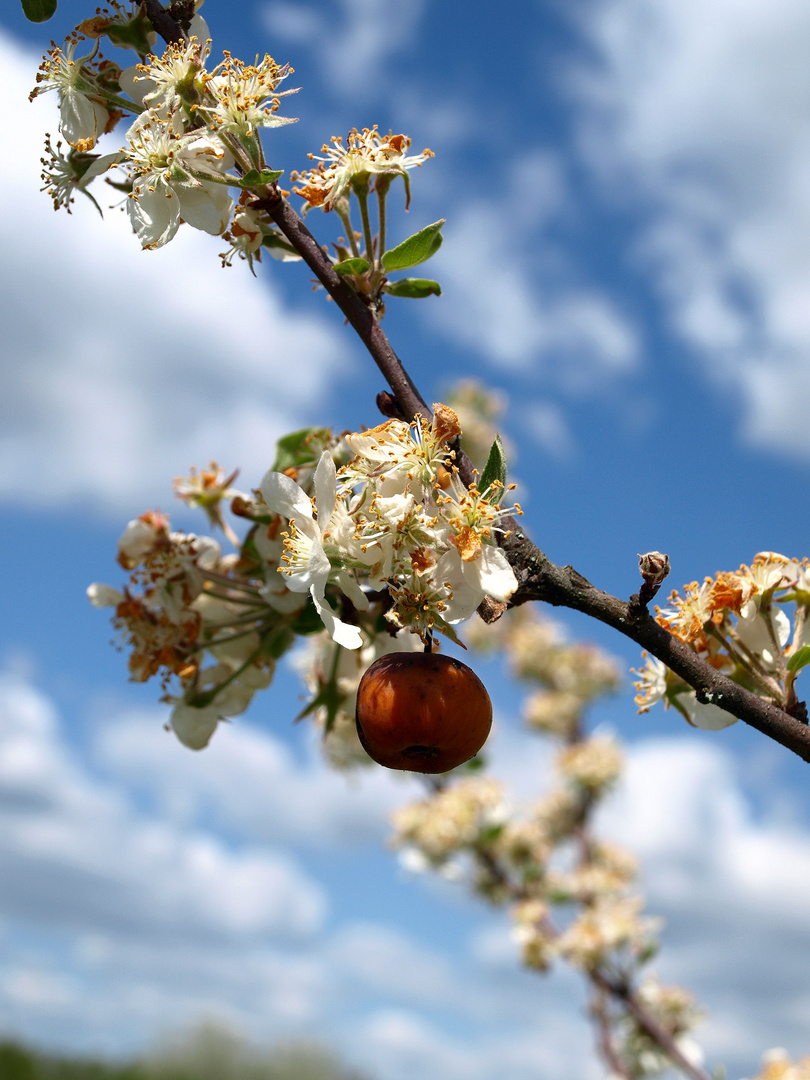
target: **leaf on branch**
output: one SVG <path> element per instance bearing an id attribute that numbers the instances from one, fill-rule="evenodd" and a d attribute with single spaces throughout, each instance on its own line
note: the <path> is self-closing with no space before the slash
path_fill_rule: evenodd
<path id="1" fill-rule="evenodd" d="M 142 7 L 136 9 L 136 14 L 124 24 L 113 22 L 108 23 L 104 30 L 111 43 L 119 47 L 132 49 L 142 56 L 149 54 L 152 50 L 152 42 L 150 42 L 150 34 L 154 30 Z"/>
<path id="2" fill-rule="evenodd" d="M 298 614 L 290 620 L 289 625 L 294 634 L 302 636 L 308 636 L 313 634 L 322 632 L 324 628 L 320 615 L 310 597 L 308 595 L 306 604 Z"/>
<path id="3" fill-rule="evenodd" d="M 370 264 L 367 259 L 358 257 L 353 257 L 334 264 L 333 268 L 335 272 L 341 275 L 348 275 L 363 274 L 367 272 Z"/>
<path id="4" fill-rule="evenodd" d="M 38 23 L 46 21 L 54 16 L 57 6 L 57 0 L 22 0 L 22 9 L 27 19 L 32 22 Z"/>
<path id="5" fill-rule="evenodd" d="M 298 253 L 295 248 L 280 236 L 277 232 L 264 235 L 262 241 L 262 246 L 266 248 L 282 251 L 286 254 L 290 254 L 300 259 Z"/>
<path id="6" fill-rule="evenodd" d="M 441 296 L 441 288 L 439 283 L 434 280 L 415 278 L 406 278 L 395 282 L 389 282 L 384 287 L 384 291 L 390 295 L 409 298 L 423 298 L 432 295 Z"/>
<path id="7" fill-rule="evenodd" d="M 384 253 L 382 257 L 382 265 L 386 271 L 403 270 L 419 264 L 431 258 L 438 250 L 442 243 L 441 230 L 447 219 L 441 219 L 416 233 L 394 248 Z"/>
<path id="8" fill-rule="evenodd" d="M 276 458 L 272 467 L 274 471 L 283 472 L 290 469 L 294 469 L 313 465 L 321 453 L 324 438 L 328 436 L 328 429 L 316 427 L 309 427 L 287 434 L 276 442 Z"/>
<path id="9" fill-rule="evenodd" d="M 251 169 L 240 178 L 229 180 L 236 186 L 247 189 L 268 185 L 279 179 L 283 174 L 284 170 L 261 170 Z"/>
<path id="10" fill-rule="evenodd" d="M 487 462 L 482 475 L 479 487 L 482 493 L 496 480 L 503 486 L 493 501 L 498 503 L 506 486 L 506 478 L 507 472 L 505 455 L 503 445 L 499 435 L 496 435 L 490 450 Z"/>
<path id="11" fill-rule="evenodd" d="M 335 665 L 327 680 L 321 687 L 317 694 L 294 719 L 295 724 L 321 708 L 325 709 L 325 717 L 324 736 L 328 735 L 335 723 L 338 713 L 348 698 L 348 694 L 339 688 L 337 677 L 337 669 Z M 336 646 L 340 650 L 341 646 Z"/>
<path id="12" fill-rule="evenodd" d="M 274 628 L 262 639 L 262 652 L 276 660 L 280 659 L 283 654 L 295 643 L 295 633 L 290 627 L 282 625 Z"/>
<path id="13" fill-rule="evenodd" d="M 806 644 L 798 649 L 787 661 L 787 671 L 799 671 L 810 663 L 810 645 Z"/>

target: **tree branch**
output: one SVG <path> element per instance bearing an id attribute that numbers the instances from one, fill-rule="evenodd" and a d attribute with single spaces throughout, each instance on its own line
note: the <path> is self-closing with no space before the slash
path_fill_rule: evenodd
<path id="1" fill-rule="evenodd" d="M 713 703 L 810 762 L 810 728 L 772 702 L 751 693 L 706 663 L 689 647 L 656 623 L 639 599 L 631 605 L 596 588 L 572 567 L 557 567 L 530 540 L 516 522 L 504 522 L 509 533 L 498 540 L 516 574 L 520 586 L 509 604 L 513 607 L 534 599 L 578 610 L 613 627 L 659 659 L 696 691 L 699 702 Z M 368 305 L 333 269 L 329 259 L 290 204 L 275 190 L 270 197 L 260 202 L 346 316 L 366 346 L 395 395 L 403 416 L 432 415 Z M 463 479 L 472 477 L 471 465 L 464 454 L 457 458 Z"/>
<path id="2" fill-rule="evenodd" d="M 673 1037 L 629 987 L 597 970 L 589 972 L 591 980 L 602 990 L 622 1002 L 644 1032 L 663 1049 L 672 1062 L 683 1072 L 694 1080 L 712 1080 L 711 1076 L 701 1067 L 693 1063 L 685 1056 Z"/>
<path id="3" fill-rule="evenodd" d="M 158 0 L 143 0 L 144 9 L 155 30 L 168 44 L 172 43 L 179 44 L 187 40 L 186 36 L 180 25 Z"/>
<path id="4" fill-rule="evenodd" d="M 388 341 L 372 309 L 351 286 L 332 269 L 332 264 L 295 210 L 273 184 L 273 192 L 268 198 L 259 200 L 258 206 L 267 212 L 337 304 L 368 350 L 395 395 L 403 415 L 412 418 L 419 414 L 432 421 L 432 411 L 425 402 Z"/>

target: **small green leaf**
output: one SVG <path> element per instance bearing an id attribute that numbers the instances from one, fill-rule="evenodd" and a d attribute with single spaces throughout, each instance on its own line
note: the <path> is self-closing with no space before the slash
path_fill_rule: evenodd
<path id="1" fill-rule="evenodd" d="M 308 427 L 291 433 L 279 439 L 276 445 L 276 457 L 273 467 L 274 471 L 283 472 L 291 468 L 297 468 L 314 463 L 324 447 L 329 434 L 327 429 L 315 427 Z"/>
<path id="2" fill-rule="evenodd" d="M 787 667 L 788 671 L 799 671 L 810 663 L 810 644 L 805 644 L 798 649 L 787 661 Z"/>
<path id="3" fill-rule="evenodd" d="M 277 660 L 295 643 L 295 635 L 289 627 L 283 626 L 273 628 L 262 640 L 262 651 L 267 655 Z"/>
<path id="4" fill-rule="evenodd" d="M 252 188 L 271 184 L 280 178 L 284 170 L 260 170 L 254 169 L 250 170 L 237 180 L 233 180 L 234 185 L 243 188 Z"/>
<path id="5" fill-rule="evenodd" d="M 275 250 L 300 257 L 294 247 L 285 240 L 277 233 L 275 231 L 264 235 L 262 239 L 262 246 L 272 251 Z"/>
<path id="6" fill-rule="evenodd" d="M 332 265 L 335 272 L 341 275 L 357 275 L 366 273 L 369 268 L 369 262 L 365 258 L 353 257 L 334 264 Z"/>
<path id="7" fill-rule="evenodd" d="M 441 219 L 408 238 L 396 247 L 384 253 L 382 257 L 382 265 L 386 271 L 404 270 L 421 263 L 432 257 L 440 247 L 443 239 L 441 231 L 446 219 Z"/>
<path id="8" fill-rule="evenodd" d="M 387 293 L 394 296 L 410 298 L 424 298 L 432 295 L 441 296 L 441 288 L 438 282 L 429 279 L 405 278 L 398 281 L 387 283 L 383 290 Z"/>
<path id="9" fill-rule="evenodd" d="M 484 756 L 480 754 L 468 760 L 461 766 L 459 766 L 459 771 L 476 772 L 483 770 L 486 766 L 487 762 Z"/>
<path id="10" fill-rule="evenodd" d="M 130 48 L 143 57 L 152 51 L 153 46 L 150 41 L 150 33 L 154 33 L 151 22 L 143 12 L 143 8 L 138 8 L 134 16 L 124 24 L 112 22 L 107 26 L 105 32 L 112 44 L 124 48 Z"/>
<path id="11" fill-rule="evenodd" d="M 57 0 L 22 0 L 22 5 L 23 11 L 27 19 L 32 22 L 38 23 L 46 21 L 54 16 L 57 6 Z"/>
<path id="12" fill-rule="evenodd" d="M 502 833 L 504 828 L 504 824 L 489 825 L 480 831 L 478 838 L 478 842 L 485 846 L 494 843 Z"/>
<path id="13" fill-rule="evenodd" d="M 289 625 L 292 631 L 297 635 L 305 636 L 323 631 L 324 625 L 311 597 L 307 597 L 307 602 L 303 609 L 293 618 L 290 620 Z"/>
<path id="14" fill-rule="evenodd" d="M 479 487 L 482 493 L 486 491 L 494 481 L 498 481 L 503 486 L 500 493 L 492 500 L 496 503 L 500 501 L 501 494 L 506 485 L 506 460 L 503 445 L 499 435 L 496 436 L 490 450 L 487 462 L 482 475 Z"/>

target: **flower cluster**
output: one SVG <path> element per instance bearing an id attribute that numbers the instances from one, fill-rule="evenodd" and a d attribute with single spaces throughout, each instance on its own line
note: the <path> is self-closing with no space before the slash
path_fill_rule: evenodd
<path id="1" fill-rule="evenodd" d="M 196 750 L 206 745 L 220 720 L 243 713 L 256 691 L 270 684 L 275 666 L 274 645 L 284 627 L 260 596 L 256 585 L 238 575 L 238 558 L 222 555 L 219 544 L 210 538 L 170 531 L 168 517 L 158 512 L 147 512 L 128 524 L 118 543 L 118 562 L 132 574 L 123 592 L 97 583 L 90 586 L 87 593 L 94 606 L 114 608 L 113 622 L 123 645 L 130 649 L 129 667 L 132 680 L 145 681 L 159 674 L 167 700 L 173 707 L 169 724 L 182 742 Z"/>
<path id="2" fill-rule="evenodd" d="M 396 629 L 407 629 L 425 639 L 436 630 L 456 641 L 454 626 L 470 617 L 486 595 L 506 602 L 518 585 L 512 569 L 495 541 L 502 519 L 521 510 L 518 506 L 500 508 L 502 486 L 495 481 L 482 492 L 476 487 L 465 488 L 458 476 L 449 444 L 459 433 L 457 417 L 451 409 L 437 403 L 431 425 L 419 417 L 412 425 L 393 419 L 369 431 L 347 435 L 344 440 L 355 456 L 337 472 L 333 455 L 325 449 L 315 471 L 312 498 L 290 476 L 278 471 L 267 472 L 260 487 L 267 508 L 289 521 L 280 570 L 292 592 L 308 592 L 332 638 L 347 648 L 359 648 L 363 641 L 357 626 L 344 623 L 324 600 L 327 583 L 336 584 L 359 612 L 369 608 L 368 591 L 387 591 L 391 603 L 384 616 Z"/>
<path id="3" fill-rule="evenodd" d="M 314 696 L 307 709 L 333 734 L 329 749 L 346 762 L 364 759 L 352 726 L 354 693 L 364 668 L 384 652 L 417 646 L 436 630 L 457 641 L 454 626 L 471 615 L 486 594 L 505 602 L 518 583 L 495 540 L 502 518 L 520 509 L 499 507 L 502 485 L 466 489 L 457 476 L 449 443 L 459 435 L 456 413 L 438 404 L 432 424 L 393 421 L 337 441 L 326 429 L 307 429 L 280 440 L 277 460 L 254 495 L 234 489 L 235 472 L 228 475 L 216 463 L 175 481 L 176 494 L 190 507 L 205 512 L 210 525 L 222 530 L 236 550 L 224 556 L 216 540 L 171 530 L 167 516 L 152 511 L 129 523 L 119 542 L 119 564 L 132 575 L 123 592 L 98 583 L 89 588 L 94 605 L 112 607 L 118 637 L 130 653 L 130 675 L 138 682 L 160 675 L 166 700 L 174 706 L 170 725 L 185 744 L 198 748 L 207 744 L 219 721 L 242 713 L 256 691 L 269 685 L 276 660 L 302 635 L 330 634 L 313 640 L 308 680 Z M 223 513 L 228 500 L 233 513 L 250 527 L 241 541 Z"/>
<path id="4" fill-rule="evenodd" d="M 376 126 L 359 131 L 356 127 L 349 132 L 344 148 L 342 137 L 333 136 L 330 144 L 324 144 L 321 150 L 323 157 L 309 153 L 309 159 L 319 163 L 305 173 L 293 172 L 291 178 L 301 184 L 293 190 L 306 201 L 309 207 L 321 206 L 326 211 L 331 210 L 353 182 L 367 186 L 372 176 L 392 178 L 401 174 L 405 182 L 409 200 L 408 170 L 421 165 L 434 154 L 427 148 L 421 154 L 407 155 L 412 140 L 403 135 L 381 136 Z"/>
<path id="5" fill-rule="evenodd" d="M 794 1063 L 786 1051 L 781 1048 L 775 1048 L 763 1054 L 763 1068 L 753 1080 L 810 1080 L 810 1056 L 805 1056 Z"/>
<path id="6" fill-rule="evenodd" d="M 750 565 L 742 565 L 737 572 L 720 572 L 711 578 L 685 585 L 683 596 L 674 590 L 665 609 L 656 608 L 658 623 L 689 646 L 712 666 L 759 695 L 795 712 L 799 708 L 794 687 L 797 674 L 810 658 L 810 624 L 807 615 L 810 605 L 810 567 L 806 559 L 801 561 L 771 552 L 758 553 Z M 693 726 L 714 730 L 734 723 L 736 718 L 710 702 L 698 702 L 694 691 L 655 658 L 646 657 L 636 685 L 638 710 L 645 712 L 660 699 L 678 709 Z M 793 604 L 792 620 L 784 608 Z"/>
<path id="7" fill-rule="evenodd" d="M 92 180 L 104 175 L 110 187 L 123 192 L 131 224 L 144 249 L 161 248 L 175 237 L 181 224 L 224 238 L 229 247 L 219 255 L 225 267 L 238 258 L 248 261 L 252 273 L 264 250 L 285 262 L 301 259 L 298 240 L 287 227 L 278 227 L 273 210 L 288 193 L 276 187 L 284 170 L 268 168 L 261 139 L 262 130 L 293 123 L 295 118 L 280 115 L 281 99 L 297 90 L 280 88 L 293 69 L 267 55 L 248 65 L 225 50 L 221 62 L 209 68 L 210 40 L 205 20 L 192 12 L 203 0 L 182 5 L 175 14 L 178 36 L 160 56 L 153 53 L 157 35 L 143 4 L 127 10 L 114 0 L 111 7 L 80 23 L 61 48 L 54 44 L 42 62 L 31 98 L 54 89 L 59 97 L 60 133 L 70 148 L 64 153 L 48 139 L 42 165 L 43 189 L 53 198 L 55 208 L 71 206 L 76 191 L 87 195 L 100 208 L 88 189 Z M 385 199 L 396 176 L 404 179 L 406 211 L 410 201 L 410 171 L 433 155 L 431 150 L 409 155 L 411 139 L 403 134 L 380 135 L 376 127 L 351 130 L 345 142 L 335 135 L 319 156 L 308 155 L 315 165 L 304 173 L 291 173 L 306 204 L 335 210 L 347 235 L 333 242 L 334 255 L 328 256 L 347 285 L 361 294 L 379 318 L 384 314 L 386 294 L 422 299 L 442 293 L 438 282 L 419 278 L 388 279 Z M 403 270 L 425 261 L 440 246 L 442 220 L 398 245 L 393 268 Z M 103 57 L 98 49 L 105 36 L 113 46 L 135 50 L 140 62 L 127 68 Z M 101 137 L 112 132 L 125 116 L 129 125 L 119 149 L 103 154 L 93 152 Z M 367 199 L 373 189 L 378 201 L 379 231 L 373 236 Z M 351 195 L 359 200 L 363 232 L 355 232 L 351 220 Z"/>
<path id="8" fill-rule="evenodd" d="M 450 878 L 466 880 L 473 890 L 492 903 L 509 905 L 514 935 L 526 967 L 545 972 L 556 962 L 565 962 L 582 972 L 594 988 L 593 1011 L 602 1026 L 602 1040 L 622 1069 L 620 1075 L 641 1078 L 661 1074 L 672 1062 L 664 1047 L 651 1038 L 644 1021 L 650 1018 L 679 1053 L 696 1062 L 701 1056 L 689 1033 L 700 1017 L 689 995 L 678 987 L 663 987 L 642 969 L 656 950 L 655 934 L 661 921 L 644 915 L 641 898 L 632 892 L 636 861 L 626 852 L 593 836 L 591 821 L 596 807 L 618 780 L 623 765 L 617 745 L 604 734 L 588 735 L 583 728 L 583 712 L 593 700 L 616 689 L 618 678 L 615 661 L 593 649 L 567 644 L 557 627 L 520 607 L 485 631 L 508 656 L 514 671 L 537 687 L 526 708 L 530 725 L 557 741 L 555 779 L 545 797 L 522 809 L 511 806 L 501 785 L 489 778 L 476 776 L 441 782 L 433 794 L 394 813 L 392 844 L 401 851 L 405 866 L 415 871 L 432 870 Z M 603 999 L 611 979 L 624 988 L 625 998 Z M 469 636 L 474 645 L 483 634 L 479 630 Z M 623 1004 L 632 995 L 633 1009 Z"/>
<path id="9" fill-rule="evenodd" d="M 213 235 L 223 235 L 229 227 L 235 252 L 253 260 L 265 238 L 275 236 L 271 225 L 262 223 L 257 230 L 246 230 L 244 221 L 231 221 L 235 209 L 228 186 L 241 186 L 240 176 L 265 167 L 259 129 L 295 122 L 278 114 L 281 97 L 296 91 L 279 89 L 292 70 L 267 56 L 249 66 L 225 52 L 223 60 L 209 72 L 206 68 L 210 44 L 207 26 L 199 15 L 193 17 L 187 42 L 169 45 L 162 56 L 149 55 L 145 61 L 125 70 L 98 55 L 98 40 L 86 57 L 75 56 L 83 35 L 74 30 L 63 49 L 54 45 L 41 66 L 32 97 L 49 90 L 58 91 L 61 133 L 72 149 L 66 156 L 47 148 L 50 157 L 44 161 L 43 181 L 56 206 L 70 206 L 73 190 L 84 191 L 89 181 L 115 167 L 121 171 L 114 185 L 126 191 L 129 219 L 144 248 L 158 248 L 172 240 L 182 222 Z M 111 131 L 125 114 L 133 118 L 125 135 L 125 144 L 118 152 L 86 159 L 102 134 Z M 94 32 L 91 19 L 82 29 L 122 44 L 121 21 L 103 19 Z M 236 216 L 246 214 L 241 205 Z"/>

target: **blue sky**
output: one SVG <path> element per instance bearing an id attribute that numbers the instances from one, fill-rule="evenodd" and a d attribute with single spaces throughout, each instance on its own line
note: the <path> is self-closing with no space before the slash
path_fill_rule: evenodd
<path id="1" fill-rule="evenodd" d="M 214 457 L 258 483 L 280 433 L 311 421 L 351 429 L 374 423 L 379 376 L 300 266 L 219 269 L 218 242 L 189 230 L 161 252 L 141 253 L 120 211 L 55 214 L 37 187 L 43 132 L 56 130 L 52 100 L 26 101 L 42 49 L 92 11 L 62 0 L 55 21 L 33 28 L 9 4 L 0 22 L 4 113 L 1 316 L 4 328 L 0 450 L 3 621 L 0 630 L 0 850 L 0 1030 L 49 1045 L 127 1053 L 167 1030 L 215 1015 L 258 1037 L 318 1035 L 382 1079 L 596 1076 L 575 979 L 521 973 L 503 915 L 478 907 L 450 885 L 406 878 L 384 846 L 389 811 L 421 790 L 414 782 L 377 773 L 349 783 L 323 766 L 311 732 L 291 726 L 300 691 L 290 673 L 196 756 L 165 736 L 152 688 L 128 685 L 105 618 L 83 598 L 90 580 L 117 582 L 113 545 L 125 521 L 151 506 L 172 509 L 171 478 Z M 498 387 L 510 402 L 504 427 L 519 451 L 513 466 L 532 537 L 551 555 L 621 596 L 637 589 L 636 552 L 668 551 L 675 585 L 749 560 L 762 548 L 802 557 L 807 552 L 810 383 L 810 73 L 806 61 L 810 14 L 800 0 L 582 0 L 574 3 L 522 2 L 496 12 L 451 0 L 366 0 L 228 5 L 209 0 L 204 11 L 218 49 L 291 61 L 301 93 L 284 104 L 301 122 L 270 133 L 269 159 L 289 173 L 328 138 L 358 124 L 405 132 L 437 156 L 414 175 L 411 213 L 391 216 L 392 241 L 446 216 L 445 244 L 429 267 L 446 289 L 441 300 L 391 303 L 385 327 L 428 401 L 470 373 Z M 628 780 L 605 815 L 604 830 L 643 855 L 651 908 L 668 918 L 659 972 L 694 988 L 711 1014 L 702 1041 L 734 1076 L 750 1075 L 767 1045 L 810 1050 L 806 976 L 810 834 L 805 767 L 740 724 L 719 734 L 693 733 L 661 711 L 638 719 L 628 689 L 597 716 L 630 740 Z M 540 791 L 547 762 L 541 745 L 520 730 L 514 689 L 488 665 L 498 721 L 491 762 L 519 799 Z M 631 666 L 638 652 L 598 626 L 557 613 L 573 633 L 599 642 Z M 310 222 L 327 243 L 330 223 L 313 213 Z"/>

